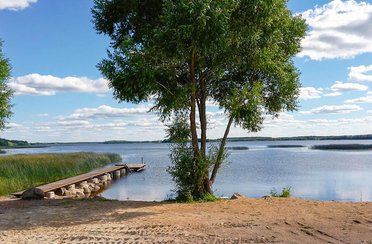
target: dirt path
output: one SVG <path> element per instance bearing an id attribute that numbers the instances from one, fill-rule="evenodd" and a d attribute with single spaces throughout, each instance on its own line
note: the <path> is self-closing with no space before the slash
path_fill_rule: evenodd
<path id="1" fill-rule="evenodd" d="M 270 242 L 293 243 L 365 243 L 372 244 L 372 203 L 351 203 L 308 201 L 297 199 L 249 199 L 227 200 L 209 203 L 191 204 L 104 201 L 100 200 L 61 200 L 25 201 L 2 199 L 0 203 L 0 243 L 151 243 L 265 243 Z"/>

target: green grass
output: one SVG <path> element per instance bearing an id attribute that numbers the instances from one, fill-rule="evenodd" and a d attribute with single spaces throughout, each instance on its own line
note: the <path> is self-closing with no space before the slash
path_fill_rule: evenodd
<path id="1" fill-rule="evenodd" d="M 275 188 L 271 190 L 270 195 L 273 197 L 287 198 L 291 197 L 292 193 L 291 192 L 291 187 L 284 187 L 283 186 L 281 194 L 280 192 L 279 194 Z"/>
<path id="2" fill-rule="evenodd" d="M 112 163 L 121 161 L 120 155 L 114 154 L 105 154 L 87 153 L 80 153 L 52 154 L 21 155 L 5 156 L 0 157 L 0 195 L 7 195 L 14 192 L 37 186 L 88 172 L 92 170 L 106 165 Z"/>

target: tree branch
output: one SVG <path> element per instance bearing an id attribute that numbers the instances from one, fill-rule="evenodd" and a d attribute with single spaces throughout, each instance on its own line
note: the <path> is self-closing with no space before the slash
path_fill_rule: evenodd
<path id="1" fill-rule="evenodd" d="M 234 117 L 230 116 L 225 132 L 220 144 L 217 157 L 210 179 L 210 185 L 214 185 L 213 184 L 216 178 L 218 171 L 219 170 L 224 152 L 224 150 L 226 143 L 228 135 L 230 131 L 231 126 L 233 122 L 233 118 Z"/>

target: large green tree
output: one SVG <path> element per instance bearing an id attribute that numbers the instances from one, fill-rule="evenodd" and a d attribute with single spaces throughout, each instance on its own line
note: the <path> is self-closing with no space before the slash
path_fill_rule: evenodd
<path id="1" fill-rule="evenodd" d="M 227 124 L 219 149 L 212 165 L 200 176 L 202 184 L 198 184 L 192 194 L 199 197 L 212 192 L 211 187 L 215 180 L 224 154 L 224 148 L 231 126 L 235 124 L 249 131 L 255 132 L 261 128 L 265 115 L 278 116 L 279 112 L 296 109 L 299 86 L 299 74 L 292 61 L 292 57 L 300 51 L 300 43 L 305 34 L 306 25 L 300 16 L 293 16 L 287 7 L 287 0 L 95 0 L 92 12 L 96 30 L 100 33 L 108 35 L 111 39 L 111 48 L 107 57 L 98 66 L 102 73 L 110 82 L 115 97 L 121 101 L 137 103 L 155 99 L 154 110 L 159 112 L 162 119 L 168 118 L 177 111 L 187 111 L 191 135 L 191 142 L 195 168 L 207 158 L 207 129 L 206 102 L 210 100 L 215 101 L 226 114 Z"/>
<path id="2" fill-rule="evenodd" d="M 10 73 L 11 67 L 9 63 L 8 59 L 5 58 L 2 51 L 2 42 L 0 39 L 0 130 L 4 129 L 8 118 L 12 115 L 11 108 L 11 98 L 13 93 L 11 89 L 9 88 L 5 82 L 9 77 L 10 79 Z"/>

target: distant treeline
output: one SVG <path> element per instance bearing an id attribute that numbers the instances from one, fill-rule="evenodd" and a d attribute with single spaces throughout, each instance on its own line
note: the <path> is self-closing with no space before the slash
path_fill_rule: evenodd
<path id="1" fill-rule="evenodd" d="M 32 145 L 26 141 L 16 140 L 9 140 L 1 138 L 0 139 L 0 147 L 10 147 L 25 146 Z"/>
<path id="2" fill-rule="evenodd" d="M 276 138 L 272 137 L 238 137 L 230 138 L 227 140 L 231 142 L 238 141 L 290 141 L 295 140 L 293 141 L 304 140 L 372 140 L 372 134 L 367 134 L 369 135 L 352 135 L 332 136 L 308 136 L 288 137 L 280 137 Z"/>
<path id="3" fill-rule="evenodd" d="M 309 136 L 287 137 L 276 137 L 278 138 L 270 137 L 236 137 L 228 138 L 228 142 L 251 141 L 295 141 L 318 140 L 372 140 L 372 133 L 367 135 L 354 135 L 332 136 Z M 0 148 L 23 147 L 44 147 L 53 145 L 76 144 L 111 144 L 139 143 L 171 143 L 171 141 L 167 139 L 162 140 L 144 141 L 139 141 L 117 140 L 113 140 L 101 142 L 77 142 L 61 143 L 57 142 L 45 143 L 30 143 L 26 141 L 1 139 L 0 137 Z M 216 142 L 220 141 L 220 139 L 208 139 L 207 142 Z"/>
<path id="4" fill-rule="evenodd" d="M 367 134 L 369 135 L 353 135 L 331 136 L 308 136 L 286 137 L 234 137 L 228 138 L 229 143 L 230 142 L 252 141 L 297 141 L 318 140 L 372 140 L 372 134 Z M 209 139 L 206 141 L 211 142 L 217 142 L 221 140 L 219 139 Z M 162 142 L 170 143 L 169 142 L 171 141 L 167 140 L 163 140 Z"/>
<path id="5" fill-rule="evenodd" d="M 109 140 L 111 141 L 106 141 L 102 143 L 105 144 L 118 144 L 135 143 L 165 143 L 169 142 L 169 140 L 167 141 L 168 140 L 163 140 L 147 141 L 134 141 L 118 140 Z"/>

